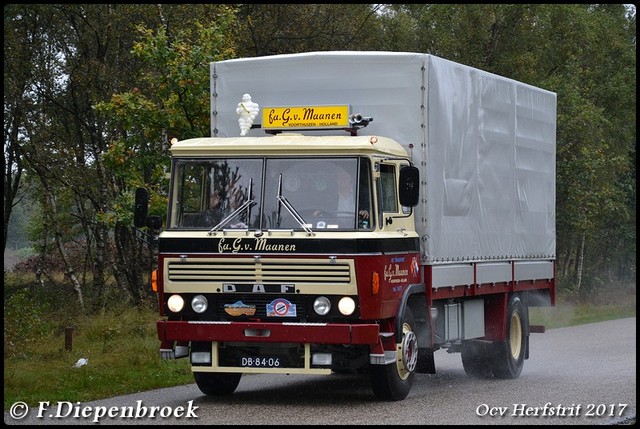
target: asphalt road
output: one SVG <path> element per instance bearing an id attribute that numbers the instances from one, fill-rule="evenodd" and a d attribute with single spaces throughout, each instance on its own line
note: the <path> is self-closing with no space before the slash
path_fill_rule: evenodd
<path id="1" fill-rule="evenodd" d="M 531 352 L 520 377 L 515 380 L 482 380 L 469 377 L 464 373 L 459 354 L 448 354 L 444 351 L 435 352 L 437 375 L 417 374 L 413 389 L 403 402 L 380 402 L 375 399 L 365 376 L 348 376 L 256 375 L 244 376 L 234 395 L 222 398 L 208 398 L 201 393 L 195 384 L 157 390 L 92 402 L 43 404 L 29 409 L 16 403 L 9 412 L 5 411 L 5 424 L 155 424 L 276 425 L 373 425 L 607 425 L 636 423 L 636 317 L 604 322 L 551 330 L 531 336 Z"/>

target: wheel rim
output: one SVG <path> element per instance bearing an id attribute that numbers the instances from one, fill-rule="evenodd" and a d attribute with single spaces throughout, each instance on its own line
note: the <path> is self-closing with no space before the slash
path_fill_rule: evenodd
<path id="1" fill-rule="evenodd" d="M 397 345 L 397 355 L 396 362 L 397 360 L 398 373 L 401 379 L 405 379 L 415 370 L 417 363 L 417 338 L 409 325 L 405 323 L 403 326 L 403 341 Z"/>
<path id="2" fill-rule="evenodd" d="M 510 330 L 510 348 L 513 359 L 518 359 L 520 355 L 521 351 L 522 343 L 522 327 L 520 315 L 517 311 L 511 315 Z"/>

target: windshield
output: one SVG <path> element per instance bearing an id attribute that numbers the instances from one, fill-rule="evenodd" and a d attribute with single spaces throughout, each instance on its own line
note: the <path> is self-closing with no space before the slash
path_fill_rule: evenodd
<path id="1" fill-rule="evenodd" d="M 349 230 L 371 228 L 371 197 L 370 162 L 365 158 L 236 158 L 238 159 L 174 160 L 173 186 L 168 225 L 172 228 L 206 229 L 211 231 L 227 229 L 300 230 L 312 231 L 328 229 Z"/>

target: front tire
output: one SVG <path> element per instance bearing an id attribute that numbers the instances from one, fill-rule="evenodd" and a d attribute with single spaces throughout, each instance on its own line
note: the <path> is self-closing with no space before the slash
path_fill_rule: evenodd
<path id="1" fill-rule="evenodd" d="M 403 323 L 402 328 L 403 332 L 401 342 L 396 344 L 396 362 L 388 365 L 374 365 L 371 369 L 371 383 L 373 391 L 376 397 L 382 400 L 389 401 L 399 401 L 405 399 L 410 392 L 415 376 L 415 371 L 418 359 L 418 349 L 417 338 L 414 332 L 415 324 L 413 315 L 410 309 L 407 308 L 403 317 Z"/>
<path id="2" fill-rule="evenodd" d="M 519 295 L 515 293 L 510 297 L 507 312 L 506 339 L 502 342 L 493 343 L 493 355 L 491 361 L 491 370 L 495 377 L 505 379 L 514 379 L 518 378 L 523 368 L 526 350 L 526 327 L 528 322 L 526 317 L 525 308 Z"/>
<path id="3" fill-rule="evenodd" d="M 240 373 L 220 373 L 198 372 L 194 372 L 194 378 L 197 385 L 201 391 L 203 393 L 210 396 L 223 396 L 232 394 L 236 389 L 239 384 L 242 374 Z"/>

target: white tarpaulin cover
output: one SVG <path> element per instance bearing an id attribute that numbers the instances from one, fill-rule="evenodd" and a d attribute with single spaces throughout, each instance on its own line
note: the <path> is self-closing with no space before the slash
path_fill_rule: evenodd
<path id="1" fill-rule="evenodd" d="M 424 261 L 433 264 L 452 262 L 523 259 L 555 259 L 555 188 L 556 98 L 555 93 L 427 54 L 409 53 L 340 51 L 271 56 L 222 61 L 211 64 L 211 136 L 236 137 L 240 135 L 236 109 L 244 94 L 250 94 L 253 101 L 261 106 L 332 105 L 351 105 L 351 112 L 373 117 L 373 122 L 359 131 L 358 135 L 380 135 L 395 139 L 405 147 L 421 173 L 421 203 L 416 208 L 416 228 L 421 238 Z M 263 130 L 251 129 L 248 136 L 264 136 Z"/>

